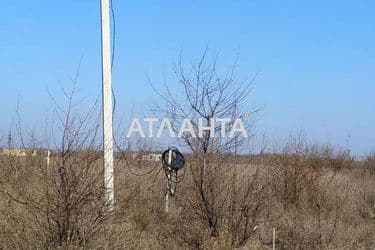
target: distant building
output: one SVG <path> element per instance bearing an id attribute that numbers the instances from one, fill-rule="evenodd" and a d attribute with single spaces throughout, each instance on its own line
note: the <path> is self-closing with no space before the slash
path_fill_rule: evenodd
<path id="1" fill-rule="evenodd" d="M 37 154 L 37 150 L 24 149 L 12 148 L 5 148 L 2 150 L 2 154 L 4 155 L 13 156 L 21 157 L 32 156 L 36 156 Z"/>
<path id="2" fill-rule="evenodd" d="M 133 160 L 139 160 L 148 161 L 152 161 L 156 162 L 161 161 L 161 159 L 162 155 L 157 153 L 133 153 L 132 156 Z"/>

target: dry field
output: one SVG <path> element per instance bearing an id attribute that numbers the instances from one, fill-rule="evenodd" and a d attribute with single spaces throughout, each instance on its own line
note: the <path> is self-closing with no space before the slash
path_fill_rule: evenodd
<path id="1" fill-rule="evenodd" d="M 276 232 L 276 249 L 375 249 L 375 156 L 369 155 L 360 160 L 354 159 L 347 150 L 342 151 L 327 147 L 309 145 L 299 136 L 274 152 L 262 150 L 256 155 L 241 155 L 236 152 L 250 152 L 248 144 L 252 139 L 237 136 L 220 138 L 221 126 L 214 127 L 197 138 L 184 134 L 178 140 L 191 152 L 186 158 L 186 167 L 180 171 L 176 193 L 171 200 L 168 214 L 165 210 L 166 179 L 160 163 L 134 160 L 130 155 L 136 144 L 132 141 L 125 141 L 123 146 L 116 145 L 115 184 L 116 205 L 112 211 L 106 204 L 103 183 L 103 170 L 101 145 L 101 111 L 96 101 L 88 111 L 79 113 L 82 102 L 72 100 L 76 92 L 74 87 L 71 92 L 63 91 L 68 103 L 62 106 L 52 97 L 55 107 L 51 122 L 37 132 L 45 134 L 45 138 L 37 140 L 36 134 L 24 130 L 18 114 L 15 143 L 9 140 L 8 147 L 17 144 L 19 148 L 38 149 L 54 148 L 49 165 L 43 150 L 33 153 L 0 155 L 0 248 L 5 249 L 251 249 L 272 249 L 274 228 Z M 198 121 L 203 119 L 205 125 L 211 124 L 212 118 L 227 117 L 231 125 L 239 117 L 247 118 L 245 126 L 250 132 L 256 119 L 255 115 L 260 109 L 248 109 L 244 102 L 252 88 L 252 80 L 244 82 L 235 79 L 235 64 L 228 72 L 220 73 L 216 64 L 216 56 L 207 59 L 207 48 L 201 59 L 185 68 L 181 60 L 174 71 L 177 83 L 172 89 L 167 86 L 156 93 L 162 101 L 150 110 L 159 117 L 171 117 L 174 128 L 180 126 L 187 116 L 194 122 L 194 131 L 198 131 Z M 142 139 L 136 149 L 147 151 L 147 141 Z M 117 134 L 116 138 L 125 138 L 125 134 Z M 174 88 L 178 90 L 181 95 L 174 95 Z"/>
<path id="2" fill-rule="evenodd" d="M 188 156 L 183 179 L 177 186 L 177 192 L 171 202 L 170 213 L 164 211 L 165 178 L 160 163 L 137 161 L 119 156 L 116 162 L 116 207 L 113 213 L 109 211 L 103 199 L 101 160 L 99 152 L 95 151 L 66 152 L 52 157 L 51 162 L 47 167 L 45 156 L 1 156 L 0 167 L 1 200 L 0 209 L 0 246 L 4 249 L 54 249 L 58 248 L 71 249 L 79 248 L 92 249 L 270 249 L 272 245 L 272 229 L 276 229 L 276 249 L 373 249 L 375 245 L 375 180 L 374 157 L 369 156 L 363 161 L 356 161 L 344 153 L 335 153 L 331 150 L 315 148 L 298 152 L 287 150 L 283 153 L 258 156 L 236 156 L 213 154 L 206 156 L 206 166 L 202 167 L 200 154 Z"/>

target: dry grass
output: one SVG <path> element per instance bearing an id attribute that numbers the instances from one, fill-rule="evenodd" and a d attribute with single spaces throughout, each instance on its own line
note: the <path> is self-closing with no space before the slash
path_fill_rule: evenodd
<path id="1" fill-rule="evenodd" d="M 161 164 L 132 159 L 126 150 L 117 156 L 115 173 L 116 205 L 112 213 L 104 202 L 102 155 L 98 138 L 100 113 L 95 104 L 85 113 L 73 113 L 80 103 L 73 103 L 73 97 L 76 91 L 75 86 L 71 92 L 63 91 L 68 103 L 67 107 L 60 105 L 52 98 L 56 107 L 51 124 L 47 124 L 46 138 L 36 142 L 34 134 L 27 140 L 18 121 L 19 148 L 55 148 L 49 167 L 44 153 L 22 156 L 0 155 L 0 249 L 268 249 L 272 248 L 272 230 L 276 229 L 276 249 L 375 249 L 375 174 L 374 155 L 369 155 L 362 161 L 355 161 L 347 151 L 336 151 L 330 147 L 310 147 L 299 137 L 289 143 L 278 153 L 254 155 L 238 155 L 237 152 L 246 151 L 246 141 L 236 136 L 227 140 L 212 139 L 211 132 L 204 134 L 202 138 L 191 139 L 188 135 L 181 138 L 193 153 L 188 156 L 183 181 L 177 185 L 177 192 L 171 202 L 170 213 L 165 213 L 165 177 L 161 169 Z M 167 95 L 159 94 L 166 103 L 160 105 L 155 111 L 164 112 L 164 117 L 175 117 L 173 127 L 180 125 L 182 117 L 190 117 L 195 121 L 203 117 L 208 125 L 211 117 L 247 117 L 241 103 L 250 91 L 251 83 L 235 84 L 234 68 L 218 77 L 216 61 L 211 65 L 204 51 L 201 61 L 186 71 L 181 63 L 177 64 L 176 76 L 185 98 L 176 98 L 167 87 Z M 145 140 L 140 142 L 140 150 L 148 148 Z M 134 142 L 126 142 L 125 147 L 134 146 Z M 220 133 L 219 128 L 215 128 L 214 134 Z M 23 141 L 32 141 L 28 147 Z"/>
<path id="2" fill-rule="evenodd" d="M 151 249 L 268 249 L 272 242 L 272 227 L 277 229 L 277 249 L 369 249 L 375 247 L 375 187 L 374 176 L 366 161 L 358 162 L 348 157 L 344 159 L 341 154 L 323 155 L 316 152 L 301 154 L 286 152 L 282 154 L 268 155 L 261 157 L 243 157 L 241 164 L 235 165 L 230 157 L 221 158 L 216 156 L 207 167 L 202 196 L 192 173 L 195 167 L 199 166 L 199 162 L 190 159 L 186 167 L 185 179 L 179 186 L 169 214 L 164 212 L 164 175 L 157 169 L 148 175 L 136 176 L 129 169 L 140 173 L 152 169 L 154 164 L 120 160 L 116 164 L 116 189 L 117 206 L 113 214 L 106 214 L 102 199 L 101 182 L 88 182 L 102 176 L 100 158 L 92 159 L 83 153 L 69 156 L 75 167 L 67 169 L 67 174 L 73 178 L 81 166 L 85 166 L 84 179 L 80 174 L 79 184 L 71 184 L 72 189 L 69 196 L 58 196 L 61 183 L 52 181 L 59 177 L 59 155 L 54 158 L 53 163 L 47 172 L 44 156 L 15 157 L 1 156 L 1 206 L 0 245 L 4 248 L 60 248 Z M 79 194 L 86 199 L 77 205 L 72 204 Z M 62 230 L 64 223 L 69 223 L 67 231 Z"/>

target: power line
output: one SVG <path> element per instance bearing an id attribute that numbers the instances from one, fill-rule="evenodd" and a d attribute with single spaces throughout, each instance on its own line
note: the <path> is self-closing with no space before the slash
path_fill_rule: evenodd
<path id="1" fill-rule="evenodd" d="M 110 0 L 110 7 L 112 22 L 112 46 L 111 65 L 111 71 L 113 74 L 114 62 L 116 45 L 116 24 L 115 13 L 114 9 L 113 0 Z M 113 98 L 113 109 L 112 113 L 113 113 L 112 119 L 114 119 L 114 114 L 116 109 L 116 105 L 117 101 L 116 102 L 116 97 L 112 84 L 111 90 Z"/>
<path id="2" fill-rule="evenodd" d="M 114 61 L 115 56 L 116 42 L 116 22 L 114 9 L 113 0 L 110 0 L 110 6 L 112 22 L 112 47 L 111 64 L 111 71 L 113 71 Z"/>

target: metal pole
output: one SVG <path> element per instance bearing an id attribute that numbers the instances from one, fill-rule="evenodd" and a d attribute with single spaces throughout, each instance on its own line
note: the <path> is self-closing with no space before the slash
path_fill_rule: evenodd
<path id="1" fill-rule="evenodd" d="M 109 0 L 101 0 L 101 29 L 102 75 L 102 84 L 103 124 L 103 138 L 104 170 L 104 182 L 106 190 L 106 198 L 107 204 L 111 210 L 113 209 L 114 201 L 114 181 L 113 152 L 113 136 L 112 113 L 112 97 L 111 74 L 111 57 L 110 53 L 111 49 L 110 40 L 110 21 Z"/>
<path id="2" fill-rule="evenodd" d="M 275 242 L 276 236 L 275 226 L 274 228 L 273 226 L 273 250 L 277 249 L 276 248 Z"/>
<path id="3" fill-rule="evenodd" d="M 167 214 L 169 211 L 169 195 L 171 187 L 170 185 L 171 185 L 170 181 L 171 175 L 170 169 L 168 169 L 167 180 L 167 190 L 165 200 L 165 210 Z M 168 165 L 171 166 L 172 158 L 172 151 L 171 147 L 169 147 L 168 156 Z"/>

